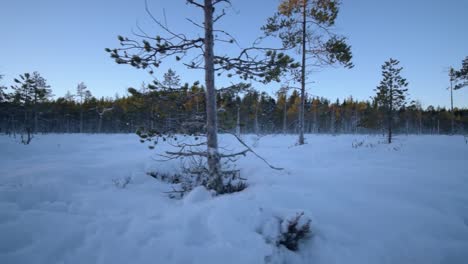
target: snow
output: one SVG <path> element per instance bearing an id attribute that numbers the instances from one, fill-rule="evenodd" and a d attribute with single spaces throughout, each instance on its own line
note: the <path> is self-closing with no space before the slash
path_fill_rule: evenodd
<path id="1" fill-rule="evenodd" d="M 190 205 L 192 204 L 201 202 L 206 201 L 212 198 L 213 197 L 213 193 L 208 190 L 204 187 L 203 186 L 199 186 L 197 187 L 196 187 L 188 194 L 184 197 L 184 205 Z"/>
<path id="2" fill-rule="evenodd" d="M 0 263 L 273 263 L 468 263 L 468 146 L 460 136 L 398 136 L 393 145 L 379 143 L 384 139 L 374 136 L 350 135 L 337 136 L 307 135 L 305 146 L 295 146 L 296 136 L 272 136 L 258 137 L 243 135 L 248 143 L 255 143 L 255 151 L 283 171 L 273 170 L 251 154 L 239 161 L 242 177 L 249 179 L 249 188 L 239 193 L 214 197 L 200 186 L 181 200 L 168 199 L 166 192 L 171 190 L 171 186 L 146 175 L 151 170 L 177 171 L 176 162 L 154 162 L 154 152 L 138 142 L 136 135 L 37 135 L 29 146 L 24 146 L 5 136 L 0 136 Z M 283 247 L 277 248 L 273 241 L 278 234 L 278 219 L 287 219 L 301 212 L 311 219 L 312 237 L 301 244 L 299 252 L 292 252 Z M 222 134 L 220 141 L 223 148 L 238 149 L 232 137 Z M 355 142 L 364 142 L 361 146 L 353 147 Z"/>

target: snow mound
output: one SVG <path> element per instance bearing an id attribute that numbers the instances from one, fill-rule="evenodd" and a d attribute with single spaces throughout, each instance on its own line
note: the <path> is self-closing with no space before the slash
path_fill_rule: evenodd
<path id="1" fill-rule="evenodd" d="M 198 203 L 212 199 L 213 195 L 213 193 L 205 188 L 204 186 L 197 186 L 186 195 L 183 200 L 184 205 L 190 205 L 196 203 Z"/>

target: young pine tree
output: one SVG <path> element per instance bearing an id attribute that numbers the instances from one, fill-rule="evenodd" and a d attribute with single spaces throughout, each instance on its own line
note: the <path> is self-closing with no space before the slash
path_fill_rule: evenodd
<path id="1" fill-rule="evenodd" d="M 79 99 L 80 111 L 79 130 L 79 133 L 83 133 L 83 123 L 84 107 L 84 102 L 91 97 L 91 93 L 88 89 L 84 82 L 80 82 L 77 86 L 76 91 L 76 95 Z"/>
<path id="2" fill-rule="evenodd" d="M 377 93 L 375 99 L 378 105 L 383 112 L 383 123 L 387 129 L 388 141 L 389 145 L 392 141 L 392 126 L 395 115 L 398 110 L 406 104 L 407 89 L 408 83 L 400 74 L 403 67 L 398 67 L 399 61 L 394 59 L 390 59 L 382 65 L 382 80 L 375 90 Z"/>
<path id="3" fill-rule="evenodd" d="M 118 64 L 126 64 L 139 69 L 145 69 L 152 74 L 168 57 L 172 57 L 188 69 L 198 69 L 204 72 L 206 127 L 206 151 L 194 152 L 185 152 L 183 146 L 179 152 L 166 153 L 174 158 L 198 156 L 206 160 L 208 167 L 209 182 L 206 186 L 221 194 L 225 188 L 223 181 L 223 172 L 221 166 L 221 158 L 228 159 L 246 152 L 227 154 L 220 153 L 218 143 L 217 92 L 215 86 L 216 77 L 225 74 L 229 77 L 235 76 L 245 80 L 255 79 L 265 83 L 273 81 L 279 81 L 279 77 L 286 68 L 297 67 L 291 58 L 270 48 L 249 47 L 240 50 L 238 56 L 230 56 L 219 49 L 215 51 L 214 47 L 215 43 L 234 44 L 238 43 L 225 31 L 215 27 L 216 22 L 225 15 L 225 8 L 231 5 L 231 0 L 186 0 L 187 4 L 199 10 L 202 17 L 201 22 L 196 22 L 192 16 L 189 21 L 202 32 L 195 33 L 193 29 L 188 29 L 182 33 L 175 33 L 154 17 L 146 5 L 146 11 L 155 23 L 161 35 L 141 33 L 135 39 L 119 36 L 120 48 L 116 49 L 105 49 Z M 260 57 L 262 52 L 265 56 Z"/>
<path id="4" fill-rule="evenodd" d="M 28 73 L 21 75 L 18 79 L 14 79 L 16 85 L 11 87 L 14 93 L 13 103 L 21 107 L 23 116 L 23 130 L 26 136 L 22 141 L 25 144 L 29 144 L 32 138 L 33 132 L 37 131 L 38 125 L 38 107 L 39 103 L 44 102 L 51 93 L 49 87 L 46 83 L 45 79 L 40 76 L 36 71 L 32 74 Z"/>
<path id="5" fill-rule="evenodd" d="M 309 66 L 322 68 L 327 65 L 340 64 L 348 68 L 353 68 L 351 48 L 346 42 L 346 38 L 332 32 L 339 10 L 340 1 L 334 0 L 281 0 L 278 10 L 272 17 L 268 18 L 267 24 L 262 28 L 267 36 L 274 36 L 279 38 L 282 42 L 284 49 L 295 50 L 301 55 L 301 68 L 299 73 L 292 73 L 300 84 L 300 102 L 298 118 L 299 145 L 304 144 L 305 116 L 306 86 L 306 80 L 309 73 Z"/>

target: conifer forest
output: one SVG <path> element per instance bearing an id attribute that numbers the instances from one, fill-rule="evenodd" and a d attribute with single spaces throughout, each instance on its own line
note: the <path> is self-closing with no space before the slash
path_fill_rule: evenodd
<path id="1" fill-rule="evenodd" d="M 178 133 L 188 133 L 187 126 L 192 120 L 205 120 L 205 96 L 204 87 L 200 82 L 184 84 L 181 77 L 171 70 L 164 74 L 164 80 L 160 86 L 148 86 L 144 84 L 136 88 L 128 88 L 128 95 L 96 98 L 92 94 L 92 90 L 83 83 L 76 84 L 77 89 L 62 96 L 54 96 L 53 88 L 47 84 L 47 80 L 37 72 L 27 73 L 14 79 L 11 92 L 2 93 L 0 132 L 10 135 L 20 134 L 27 130 L 38 133 L 134 133 L 141 127 L 163 131 L 172 131 Z M 273 93 L 262 91 L 247 83 L 241 83 L 234 86 L 220 88 L 217 94 L 217 102 L 219 126 L 224 130 L 235 132 L 239 120 L 241 133 L 252 134 L 298 134 L 298 115 L 300 107 L 300 93 L 295 89 L 282 87 Z M 351 94 L 347 99 L 343 100 L 309 96 L 305 100 L 305 133 L 322 134 L 373 134 L 384 133 L 384 108 L 379 103 L 377 96 L 365 101 L 354 100 Z M 454 107 L 453 111 L 444 107 L 429 106 L 424 109 L 417 100 L 397 108 L 393 121 L 396 133 L 405 134 L 466 134 L 468 127 L 468 109 L 463 107 Z M 163 89 L 168 82 L 173 82 L 174 89 Z M 35 82 L 31 85 L 25 84 L 29 82 Z M 452 119 L 455 125 L 452 130 Z M 2 80 L 6 88 L 6 80 Z"/>

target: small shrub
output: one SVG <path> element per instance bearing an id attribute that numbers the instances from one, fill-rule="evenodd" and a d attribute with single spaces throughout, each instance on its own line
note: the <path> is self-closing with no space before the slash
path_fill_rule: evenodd
<path id="1" fill-rule="evenodd" d="M 118 188 L 124 189 L 130 182 L 131 184 L 132 178 L 129 176 L 126 177 L 118 179 L 114 179 L 112 180 L 115 186 Z"/>
<path id="2" fill-rule="evenodd" d="M 196 187 L 203 186 L 209 190 L 213 190 L 212 182 L 207 169 L 203 167 L 192 169 L 184 169 L 183 173 L 175 173 L 173 174 L 157 172 L 149 172 L 146 174 L 165 183 L 173 184 L 172 190 L 167 192 L 169 197 L 173 199 L 180 199 Z M 217 191 L 217 195 L 239 192 L 248 187 L 244 179 L 240 177 L 240 172 L 237 170 L 231 170 L 229 171 L 222 171 L 223 185 L 221 189 Z"/>
<path id="3" fill-rule="evenodd" d="M 174 184 L 179 184 L 182 180 L 182 175 L 177 173 L 173 174 L 157 172 L 147 172 L 147 176 L 148 175 L 154 178 L 163 182 Z"/>
<path id="4" fill-rule="evenodd" d="M 303 211 L 295 216 L 288 220 L 280 220 L 280 226 L 281 230 L 279 239 L 276 245 L 282 245 L 292 251 L 297 251 L 298 249 L 299 242 L 309 237 L 311 232 L 310 227 L 311 220 L 304 216 Z"/>
<path id="5" fill-rule="evenodd" d="M 355 141 L 352 143 L 352 146 L 353 148 L 357 148 L 362 146 L 364 145 L 364 141 Z"/>
<path id="6" fill-rule="evenodd" d="M 227 171 L 222 171 L 223 183 L 223 188 L 217 193 L 220 194 L 227 194 L 232 193 L 239 192 L 247 188 L 247 184 L 245 179 L 241 178 L 239 170 L 225 170 Z"/>
<path id="7" fill-rule="evenodd" d="M 356 140 L 352 142 L 352 147 L 356 149 L 362 147 L 370 148 L 374 148 L 376 145 L 372 143 L 366 143 L 364 140 L 360 141 L 356 141 Z"/>
<path id="8" fill-rule="evenodd" d="M 311 220 L 307 217 L 301 212 L 291 217 L 285 218 L 279 216 L 275 216 L 262 224 L 257 230 L 257 233 L 261 234 L 264 238 L 267 243 L 279 248 L 283 246 L 289 250 L 293 251 L 297 251 L 300 242 L 310 237 L 311 233 Z"/>

